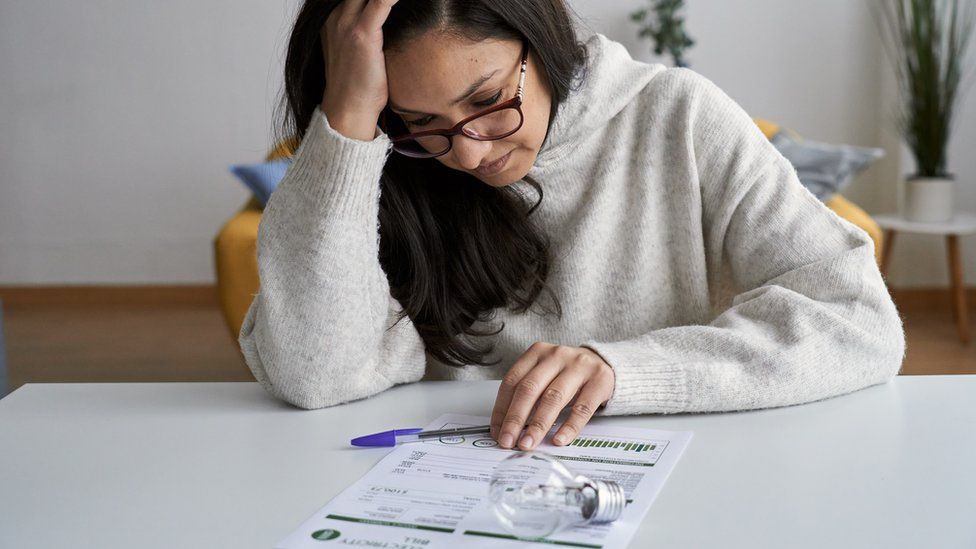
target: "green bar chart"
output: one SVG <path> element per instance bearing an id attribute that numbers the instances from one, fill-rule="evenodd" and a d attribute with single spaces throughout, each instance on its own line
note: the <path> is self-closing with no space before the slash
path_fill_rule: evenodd
<path id="1" fill-rule="evenodd" d="M 633 452 L 637 453 L 641 452 L 652 451 L 656 448 L 656 444 L 636 441 L 589 438 L 576 438 L 569 446 L 573 446 L 591 448 L 601 448 L 616 449 L 628 452 Z"/>

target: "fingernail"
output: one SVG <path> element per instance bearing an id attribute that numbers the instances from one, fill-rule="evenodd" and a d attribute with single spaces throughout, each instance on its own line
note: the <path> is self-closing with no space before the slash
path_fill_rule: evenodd
<path id="1" fill-rule="evenodd" d="M 533 438 L 529 435 L 524 435 L 520 441 L 520 447 L 527 450 L 532 448 L 533 442 Z"/>
<path id="2" fill-rule="evenodd" d="M 554 437 L 554 442 L 559 445 L 565 444 L 566 440 L 566 436 L 562 434 L 559 434 Z"/>
<path id="3" fill-rule="evenodd" d="M 499 441 L 500 445 L 504 448 L 510 448 L 513 443 L 513 436 L 507 433 L 502 435 Z"/>

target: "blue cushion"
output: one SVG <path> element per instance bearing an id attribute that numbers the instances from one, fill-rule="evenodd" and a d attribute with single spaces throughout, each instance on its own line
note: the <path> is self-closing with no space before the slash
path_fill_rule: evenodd
<path id="1" fill-rule="evenodd" d="M 255 197 L 262 205 L 266 205 L 272 193 L 286 173 L 287 169 L 291 163 L 291 159 L 281 159 L 257 164 L 232 165 L 229 170 L 240 179 L 252 192 Z"/>
<path id="2" fill-rule="evenodd" d="M 879 148 L 869 148 L 838 144 L 838 145 L 798 139 L 786 131 L 781 130 L 770 140 L 781 154 L 792 163 L 802 184 L 819 199 L 825 202 L 835 193 L 839 192 L 851 182 L 854 176 L 865 169 L 876 160 L 884 156 L 884 150 Z"/>

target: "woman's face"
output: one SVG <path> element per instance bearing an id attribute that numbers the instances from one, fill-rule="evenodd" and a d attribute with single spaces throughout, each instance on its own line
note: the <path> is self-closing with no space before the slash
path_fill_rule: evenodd
<path id="1" fill-rule="evenodd" d="M 470 42 L 445 34 L 431 32 L 413 40 L 397 51 L 387 51 L 385 55 L 390 107 L 405 123 L 409 132 L 450 128 L 462 119 L 515 96 L 519 79 L 522 43 L 512 40 L 490 40 Z M 522 179 L 532 166 L 547 133 L 551 104 L 550 87 L 531 48 L 528 57 L 522 109 L 525 121 L 517 132 L 500 140 L 480 141 L 461 135 L 454 135 L 452 149 L 436 159 L 448 167 L 469 173 L 488 185 L 502 187 Z M 478 168 L 506 156 L 510 155 L 500 171 L 490 174 L 482 173 Z M 452 106 L 452 101 L 467 92 L 472 84 L 482 81 L 483 76 L 490 76 L 470 95 Z"/>

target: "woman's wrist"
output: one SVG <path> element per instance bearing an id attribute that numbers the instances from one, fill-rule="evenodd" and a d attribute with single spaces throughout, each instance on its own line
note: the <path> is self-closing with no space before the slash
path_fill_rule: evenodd
<path id="1" fill-rule="evenodd" d="M 355 113 L 331 105 L 324 101 L 319 107 L 325 115 L 330 127 L 342 135 L 349 138 L 368 142 L 374 140 L 376 133 L 376 122 L 378 117 L 371 114 L 363 114 Z"/>

